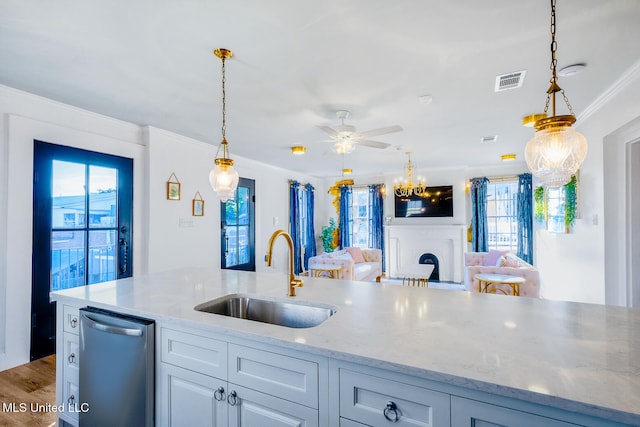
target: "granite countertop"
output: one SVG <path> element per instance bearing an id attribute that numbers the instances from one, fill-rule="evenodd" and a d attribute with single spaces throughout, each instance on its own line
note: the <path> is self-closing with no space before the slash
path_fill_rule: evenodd
<path id="1" fill-rule="evenodd" d="M 297 298 L 286 297 L 287 279 L 283 274 L 256 273 L 214 269 L 185 269 L 53 292 L 52 300 L 97 306 L 224 334 L 251 339 L 381 368 L 394 370 L 428 379 L 636 425 L 640 425 L 640 310 L 610 306 L 551 301 L 522 297 L 512 297 L 351 281 L 304 278 L 305 286 L 297 289 Z M 334 305 L 338 311 L 321 325 L 312 328 L 296 329 L 199 312 L 192 309 L 195 305 L 232 293 L 258 294 L 264 297 Z"/>

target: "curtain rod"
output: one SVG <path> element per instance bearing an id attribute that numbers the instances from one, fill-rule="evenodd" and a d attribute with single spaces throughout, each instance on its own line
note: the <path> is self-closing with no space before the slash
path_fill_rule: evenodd
<path id="1" fill-rule="evenodd" d="M 490 180 L 489 181 L 497 182 L 510 181 L 518 181 L 519 177 L 518 175 L 510 175 L 508 176 L 492 177 L 488 177 L 486 178 Z"/>

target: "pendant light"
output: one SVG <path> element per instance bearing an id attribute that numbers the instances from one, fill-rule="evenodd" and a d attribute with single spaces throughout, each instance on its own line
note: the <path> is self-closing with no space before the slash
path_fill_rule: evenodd
<path id="1" fill-rule="evenodd" d="M 226 81 L 225 74 L 225 61 L 233 56 L 233 51 L 221 48 L 217 48 L 213 53 L 222 60 L 222 140 L 218 148 L 214 162 L 216 166 L 210 171 L 209 178 L 210 184 L 219 197 L 221 202 L 225 202 L 230 199 L 234 198 L 239 179 L 238 173 L 233 167 L 234 161 L 228 157 L 228 143 L 226 139 L 226 96 L 225 85 Z M 222 149 L 222 156 L 219 155 Z"/>
<path id="2" fill-rule="evenodd" d="M 557 43 L 555 39 L 556 27 L 556 0 L 551 0 L 551 63 L 550 68 L 552 72 L 544 111 L 545 115 L 548 111 L 550 100 L 552 108 L 550 117 L 542 118 L 534 122 L 535 136 L 527 144 L 525 150 L 525 160 L 532 174 L 537 177 L 542 185 L 546 187 L 558 187 L 569 182 L 572 176 L 576 173 L 586 156 L 587 150 L 587 142 L 583 135 L 574 130 L 571 126 L 576 120 L 573 110 L 563 89 L 558 86 L 556 49 L 557 51 Z M 561 92 L 570 113 L 569 115 L 556 115 L 556 92 Z"/>

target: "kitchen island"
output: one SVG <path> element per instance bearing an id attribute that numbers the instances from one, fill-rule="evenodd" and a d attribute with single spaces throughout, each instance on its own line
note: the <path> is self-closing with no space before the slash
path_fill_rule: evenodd
<path id="1" fill-rule="evenodd" d="M 428 415 L 423 425 L 471 425 L 474 419 L 502 425 L 530 425 L 571 426 L 640 425 L 640 311 L 625 308 L 372 283 L 306 278 L 296 297 L 286 297 L 287 279 L 283 274 L 255 273 L 213 269 L 188 269 L 132 278 L 51 293 L 58 304 L 58 402 L 65 403 L 74 390 L 63 377 L 74 339 L 70 324 L 79 307 L 92 306 L 156 320 L 156 411 L 158 425 L 179 425 L 170 400 L 178 391 L 170 391 L 174 378 L 191 378 L 193 372 L 223 381 L 226 387 L 212 388 L 211 397 L 216 400 L 226 392 L 226 402 L 243 402 L 241 393 L 229 400 L 231 387 L 253 394 L 256 388 L 233 380 L 232 356 L 244 361 L 242 354 L 257 354 L 252 363 L 273 356 L 273 366 L 283 363 L 295 373 L 295 362 L 316 369 L 303 377 L 304 387 L 316 387 L 313 398 L 286 396 L 286 389 L 260 390 L 271 408 L 279 404 L 272 399 L 284 400 L 285 407 L 300 406 L 300 420 L 310 407 L 314 420 L 299 425 L 381 425 L 397 420 L 397 425 L 421 412 Z M 336 313 L 320 325 L 309 328 L 290 328 L 196 311 L 193 306 L 230 294 L 246 294 L 335 307 Z M 177 354 L 180 347 L 206 348 L 212 354 L 224 354 L 223 373 L 180 364 L 181 356 L 187 365 L 194 357 Z M 383 399 L 378 423 L 369 409 Z M 197 344 L 184 344 L 179 337 L 192 336 L 202 340 Z M 384 395 L 398 389 L 398 399 Z M 307 382 L 315 377 L 316 386 Z"/>

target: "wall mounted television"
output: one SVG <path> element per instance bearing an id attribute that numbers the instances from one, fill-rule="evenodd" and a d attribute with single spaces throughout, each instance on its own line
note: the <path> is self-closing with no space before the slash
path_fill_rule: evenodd
<path id="1" fill-rule="evenodd" d="M 395 195 L 395 217 L 453 217 L 453 186 L 437 186 L 427 187 L 427 191 L 421 196 L 412 195 L 407 197 L 402 197 Z"/>

